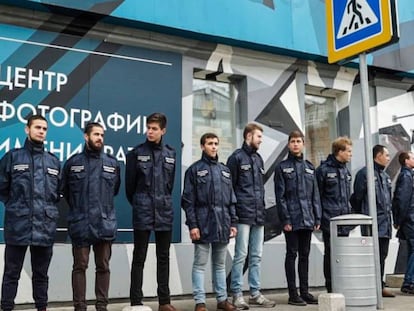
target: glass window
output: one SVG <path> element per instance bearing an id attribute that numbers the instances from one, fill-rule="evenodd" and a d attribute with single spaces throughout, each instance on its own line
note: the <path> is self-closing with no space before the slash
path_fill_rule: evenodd
<path id="1" fill-rule="evenodd" d="M 327 97 L 309 94 L 305 94 L 305 132 L 306 154 L 306 158 L 310 161 L 317 167 L 320 164 L 321 160 L 325 160 L 327 156 L 331 153 L 331 143 L 337 136 L 336 109 L 336 99 L 332 97 Z"/>
<path id="2" fill-rule="evenodd" d="M 236 148 L 236 126 L 235 122 L 236 118 L 235 100 L 237 96 L 236 89 L 233 84 L 229 83 L 197 79 L 193 79 L 193 118 L 192 151 L 192 158 L 194 162 L 199 159 L 201 154 L 199 142 L 202 135 L 207 132 L 212 132 L 218 135 L 220 140 L 219 153 L 219 157 L 220 161 L 225 163 L 228 157 Z"/>

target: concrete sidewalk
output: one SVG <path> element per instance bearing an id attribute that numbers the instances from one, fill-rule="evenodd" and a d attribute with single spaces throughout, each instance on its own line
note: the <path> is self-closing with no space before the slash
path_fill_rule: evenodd
<path id="1" fill-rule="evenodd" d="M 251 311 L 275 310 L 276 311 L 293 311 L 297 310 L 308 311 L 318 311 L 318 305 L 296 306 L 287 305 L 288 297 L 286 290 L 268 290 L 262 292 L 269 298 L 276 301 L 276 307 L 267 309 L 261 308 L 250 308 Z M 396 298 L 383 298 L 384 306 L 384 310 L 389 311 L 401 311 L 414 310 L 414 296 L 401 293 L 397 287 L 391 290 L 396 294 Z M 172 298 L 172 304 L 176 307 L 178 311 L 194 311 L 194 302 L 191 296 L 176 296 Z M 124 307 L 129 306 L 129 302 L 126 300 L 113 300 L 108 307 L 108 311 L 121 311 Z M 69 303 L 51 303 L 48 309 L 50 311 L 69 311 L 73 310 Z M 150 298 L 144 301 L 145 305 L 150 307 L 154 311 L 158 311 L 158 305 L 157 300 L 153 298 Z M 216 311 L 216 301 L 211 295 L 207 300 L 207 307 L 209 311 Z M 34 309 L 29 309 L 34 306 L 24 305 L 20 305 L 15 307 L 17 309 L 31 311 L 37 311 Z M 326 292 L 322 290 L 315 289 L 310 292 L 316 296 L 321 294 Z M 88 306 L 88 311 L 95 311 L 93 304 Z M 245 295 L 246 300 L 249 297 Z"/>

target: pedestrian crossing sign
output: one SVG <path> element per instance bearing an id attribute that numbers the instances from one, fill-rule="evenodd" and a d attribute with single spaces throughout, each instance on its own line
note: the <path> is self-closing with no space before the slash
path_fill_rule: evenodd
<path id="1" fill-rule="evenodd" d="M 396 42 L 398 39 L 398 31 L 394 0 L 326 0 L 327 41 L 328 49 L 328 62 L 331 63 L 352 58 L 363 52 L 375 50 L 387 44 Z"/>

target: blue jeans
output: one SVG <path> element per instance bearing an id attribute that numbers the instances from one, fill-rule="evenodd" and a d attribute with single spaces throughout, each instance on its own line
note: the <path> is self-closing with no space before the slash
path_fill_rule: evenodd
<path id="1" fill-rule="evenodd" d="M 204 284 L 205 278 L 205 271 L 209 256 L 210 245 L 212 249 L 212 277 L 214 290 L 216 294 L 216 298 L 219 303 L 227 299 L 226 284 L 226 279 L 225 262 L 227 251 L 227 243 L 218 243 L 204 244 L 194 243 L 194 259 L 192 271 L 193 295 L 196 304 L 199 303 L 205 303 L 206 299 Z"/>
<path id="2" fill-rule="evenodd" d="M 408 257 L 406 270 L 403 283 L 403 286 L 407 286 L 414 285 L 414 240 L 412 239 L 407 239 L 407 244 L 406 242 L 407 248 L 407 257 Z"/>
<path id="3" fill-rule="evenodd" d="M 237 227 L 238 232 L 236 237 L 235 252 L 231 274 L 231 290 L 233 294 L 237 296 L 242 295 L 243 279 L 243 267 L 248 254 L 248 278 L 250 293 L 252 296 L 256 296 L 260 291 L 260 268 L 263 249 L 264 235 L 264 226 L 260 226 L 243 224 L 238 224 Z"/>

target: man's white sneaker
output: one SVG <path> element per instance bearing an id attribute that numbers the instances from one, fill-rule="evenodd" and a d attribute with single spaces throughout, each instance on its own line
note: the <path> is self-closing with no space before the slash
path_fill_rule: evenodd
<path id="1" fill-rule="evenodd" d="M 249 310 L 249 306 L 245 301 L 243 297 L 244 296 L 233 296 L 233 305 L 239 310 Z"/>
<path id="2" fill-rule="evenodd" d="M 253 297 L 254 296 L 250 296 L 249 299 L 249 305 L 255 306 L 258 307 L 271 308 L 275 306 L 276 304 L 276 302 L 268 299 L 263 295 L 260 292 L 259 294 Z"/>

